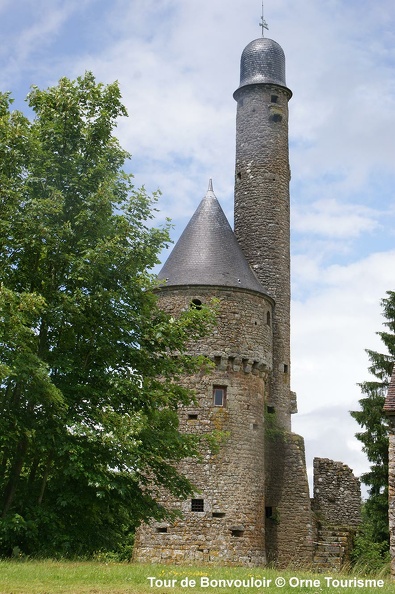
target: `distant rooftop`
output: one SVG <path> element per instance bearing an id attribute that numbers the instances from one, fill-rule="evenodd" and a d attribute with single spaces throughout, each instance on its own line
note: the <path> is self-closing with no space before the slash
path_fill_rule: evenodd
<path id="1" fill-rule="evenodd" d="M 166 281 L 165 286 L 201 285 L 243 288 L 267 294 L 250 267 L 239 245 L 232 229 L 214 193 L 211 180 L 207 192 L 172 251 L 159 274 L 157 279 Z"/>

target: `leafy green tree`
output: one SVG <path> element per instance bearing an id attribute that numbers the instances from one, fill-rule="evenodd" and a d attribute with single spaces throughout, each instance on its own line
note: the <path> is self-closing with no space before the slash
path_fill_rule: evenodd
<path id="1" fill-rule="evenodd" d="M 152 228 L 157 195 L 149 197 L 143 188 L 137 190 L 123 168 L 129 157 L 112 134 L 118 118 L 126 115 L 117 83 L 106 86 L 97 84 L 91 72 L 73 82 L 63 77 L 55 87 L 44 90 L 33 88 L 27 100 L 35 115 L 32 121 L 12 109 L 9 95 L 0 95 L 0 488 L 1 501 L 0 552 L 8 555 L 15 546 L 27 553 L 74 555 L 123 546 L 138 521 L 167 514 L 154 498 L 158 485 L 181 497 L 191 492 L 191 484 L 174 469 L 176 461 L 198 453 L 196 437 L 178 432 L 177 406 L 191 402 L 192 395 L 177 383 L 181 376 L 201 368 L 204 360 L 187 355 L 187 343 L 203 335 L 213 316 L 209 311 L 192 309 L 175 319 L 158 309 L 154 276 L 148 272 L 158 261 L 158 254 L 169 241 L 168 228 Z"/>
<path id="2" fill-rule="evenodd" d="M 389 546 L 388 507 L 388 425 L 383 408 L 395 358 L 395 291 L 387 291 L 387 297 L 382 300 L 385 331 L 377 332 L 387 350 L 387 355 L 367 349 L 370 361 L 369 371 L 377 379 L 360 384 L 364 396 L 359 402 L 362 410 L 350 412 L 363 430 L 355 435 L 363 443 L 363 450 L 366 454 L 371 464 L 370 471 L 362 476 L 362 480 L 369 488 L 369 496 L 364 506 L 362 538 L 357 547 L 360 556 L 366 554 L 369 558 L 369 553 L 366 548 L 372 547 L 375 553 L 375 557 L 380 556 L 384 559 L 387 554 Z"/>

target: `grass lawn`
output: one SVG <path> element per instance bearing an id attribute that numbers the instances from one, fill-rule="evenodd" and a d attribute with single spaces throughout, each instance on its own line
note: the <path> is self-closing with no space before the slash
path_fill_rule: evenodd
<path id="1" fill-rule="evenodd" d="M 115 594 L 177 594 L 189 592 L 197 594 L 229 594 L 278 593 L 287 594 L 302 592 L 313 594 L 330 593 L 342 593 L 349 594 L 372 593 L 395 594 L 395 584 L 388 579 L 362 575 L 315 574 L 267 569 L 226 568 L 146 565 L 113 563 L 82 562 L 29 561 L 0 561 L 0 594 L 110 593 Z M 375 584 L 365 580 L 376 580 Z"/>

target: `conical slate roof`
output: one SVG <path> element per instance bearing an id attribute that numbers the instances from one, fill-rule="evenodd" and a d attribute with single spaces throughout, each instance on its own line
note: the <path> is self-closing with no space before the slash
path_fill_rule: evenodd
<path id="1" fill-rule="evenodd" d="M 201 285 L 235 287 L 252 290 L 267 294 L 250 267 L 242 251 L 222 209 L 213 191 L 211 179 L 208 191 L 173 249 L 158 276 L 158 280 L 166 280 L 165 286 L 194 285 Z"/>

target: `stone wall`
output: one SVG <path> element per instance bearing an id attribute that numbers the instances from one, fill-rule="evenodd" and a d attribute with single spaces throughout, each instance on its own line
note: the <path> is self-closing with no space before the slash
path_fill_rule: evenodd
<path id="1" fill-rule="evenodd" d="M 314 563 L 318 569 L 327 569 L 340 570 L 342 566 L 350 561 L 350 556 L 356 531 L 361 521 L 361 498 L 360 481 L 354 475 L 351 469 L 345 464 L 327 459 L 314 458 L 314 497 L 312 505 L 315 516 L 316 532 Z"/>
<path id="2" fill-rule="evenodd" d="M 182 516 L 173 523 L 144 526 L 138 530 L 134 555 L 135 560 L 166 563 L 199 563 L 237 565 L 264 565 L 266 561 L 264 526 L 265 507 L 264 436 L 265 383 L 271 362 L 271 327 L 266 313 L 271 312 L 271 302 L 261 295 L 239 290 L 194 288 L 187 287 L 183 289 L 165 289 L 161 294 L 161 307 L 175 314 L 190 305 L 192 298 L 206 303 L 212 296 L 219 299 L 218 325 L 212 334 L 195 345 L 195 352 L 209 354 L 215 360 L 215 368 L 206 375 L 197 374 L 184 378 L 182 384 L 194 390 L 196 397 L 195 405 L 179 409 L 180 429 L 202 435 L 215 431 L 222 431 L 223 441 L 218 452 L 212 452 L 207 444 L 202 446 L 201 460 L 184 460 L 177 469 L 189 478 L 196 489 L 194 496 L 186 501 L 177 501 L 164 494 L 162 502 L 170 508 L 181 511 Z M 226 389 L 225 406 L 215 406 L 212 389 L 216 386 Z"/>
<path id="3" fill-rule="evenodd" d="M 395 416 L 389 417 L 390 430 L 389 437 L 389 520 L 390 542 L 391 566 L 391 575 L 394 580 L 395 578 Z"/>
<path id="4" fill-rule="evenodd" d="M 311 564 L 313 552 L 313 522 L 305 459 L 304 441 L 301 436 L 283 431 L 277 432 L 275 426 L 268 427 L 270 420 L 266 423 L 267 428 L 265 454 L 266 484 L 266 508 L 271 508 L 272 517 L 266 516 L 265 532 L 268 561 L 279 567 L 307 567 Z"/>

